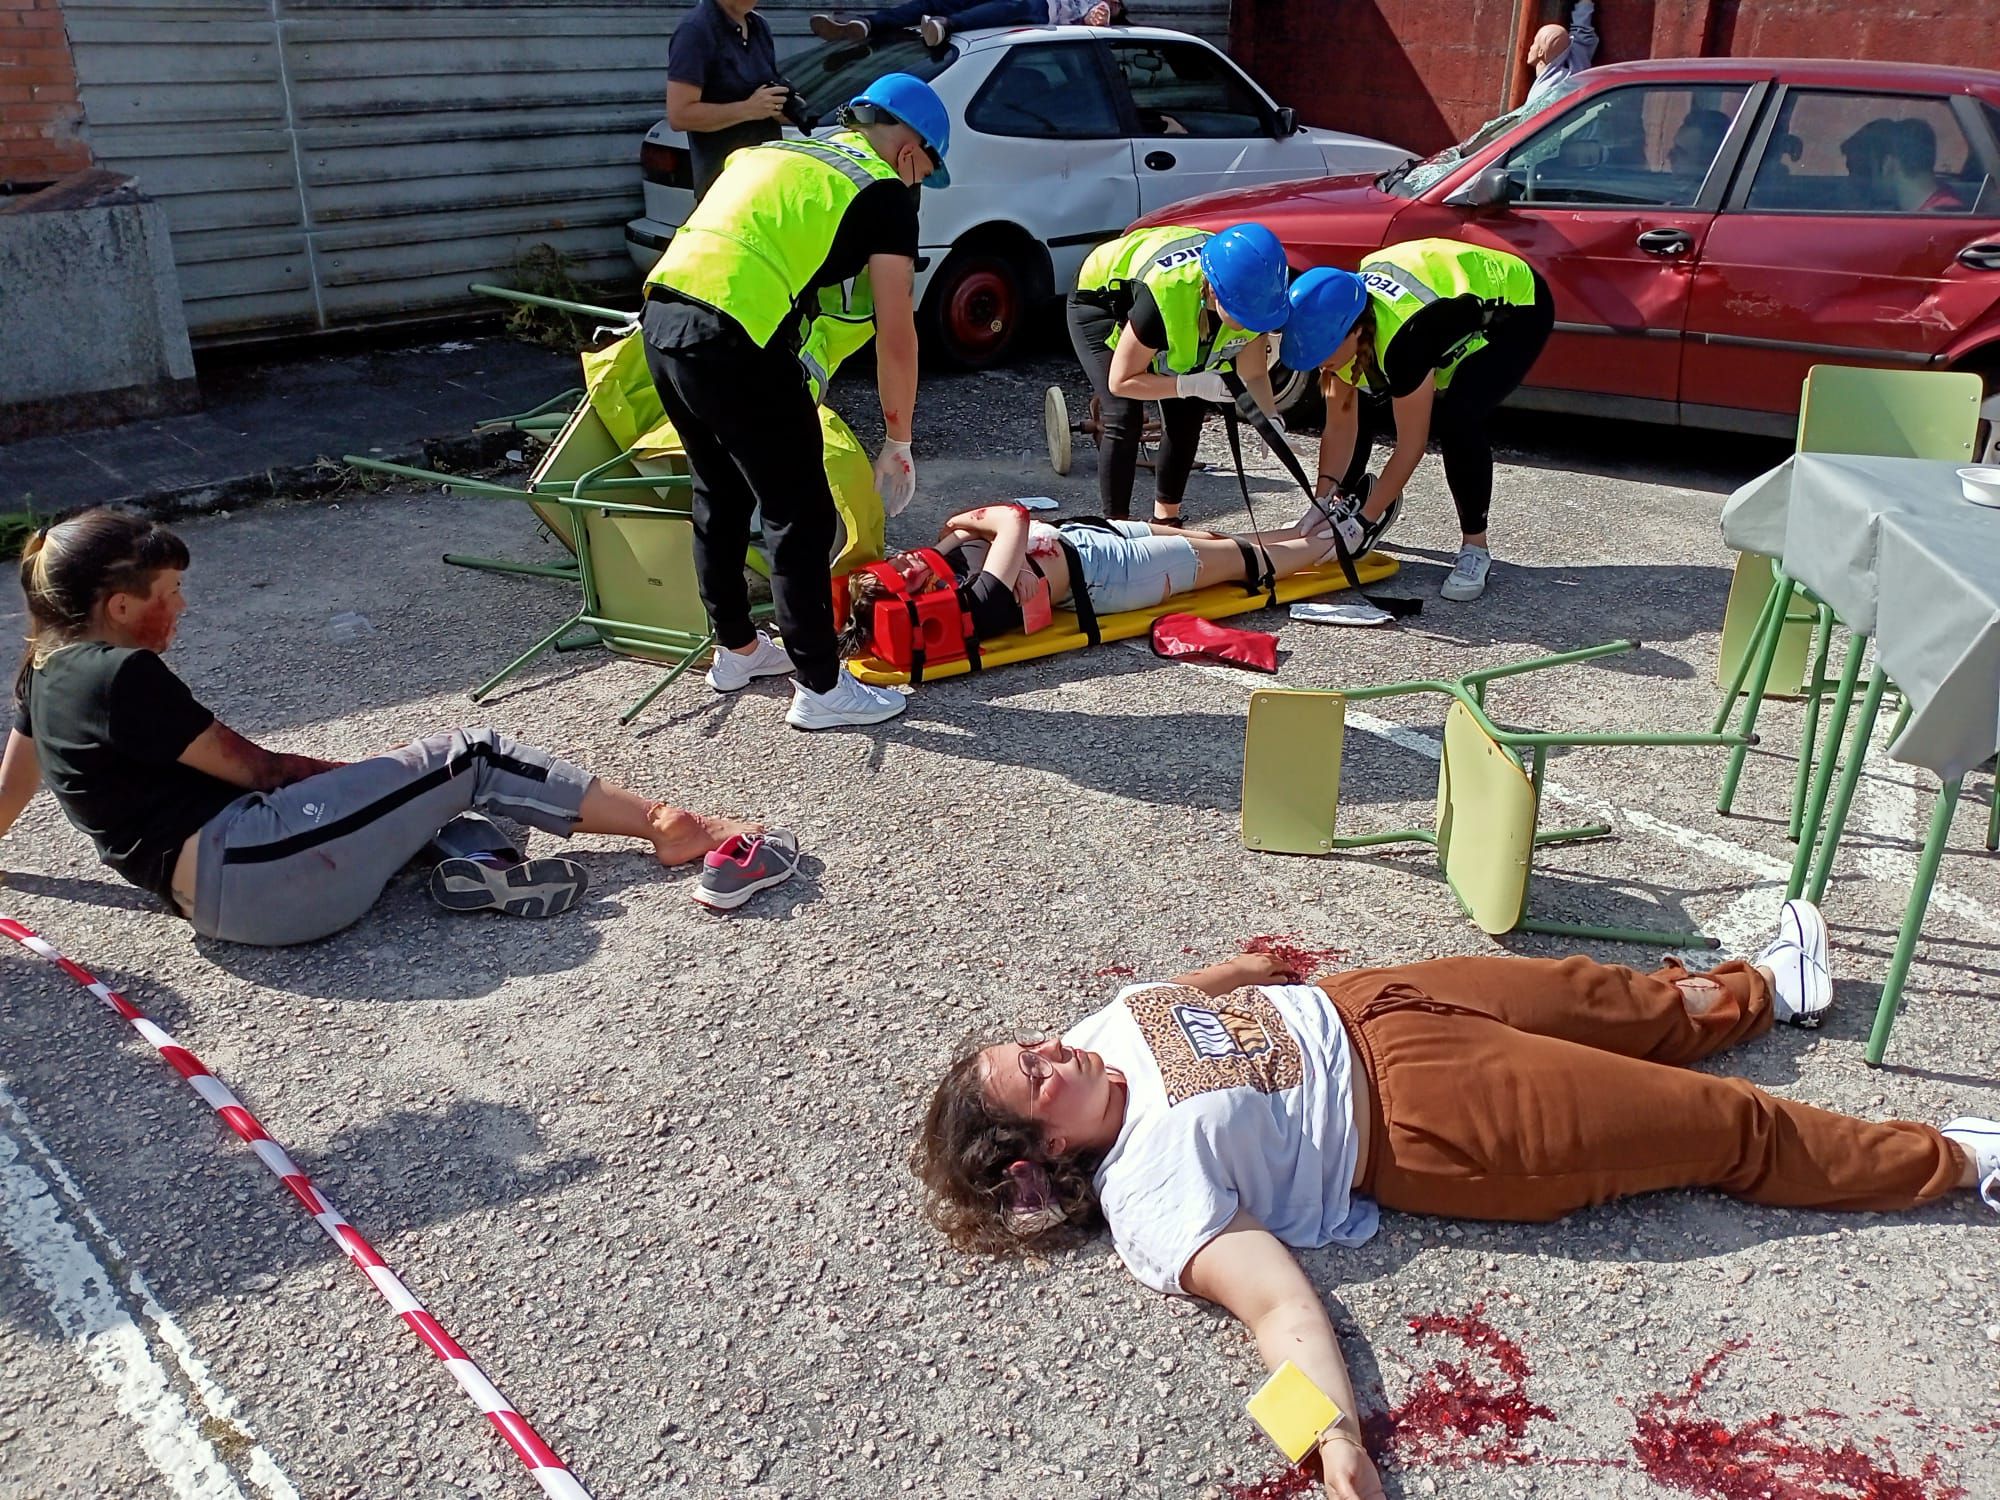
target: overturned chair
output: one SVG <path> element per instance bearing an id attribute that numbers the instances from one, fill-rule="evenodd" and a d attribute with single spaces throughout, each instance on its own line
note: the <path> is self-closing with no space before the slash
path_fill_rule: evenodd
<path id="1" fill-rule="evenodd" d="M 573 605 L 539 638 L 469 693 L 477 703 L 548 650 L 603 649 L 658 662 L 670 670 L 618 716 L 627 725 L 685 672 L 707 660 L 716 642 L 695 581 L 690 471 L 681 445 L 657 398 L 638 335 L 627 330 L 623 338 L 581 356 L 585 384 L 505 423 L 550 442 L 523 487 L 349 455 L 344 461 L 358 469 L 440 485 L 461 497 L 522 503 L 573 557 L 548 564 L 445 553 L 444 562 L 474 570 L 536 577 L 575 585 Z M 834 566 L 849 568 L 882 556 L 884 519 L 867 452 L 836 413 L 822 405 L 819 412 L 826 469 L 838 519 Z M 630 314 L 475 284 L 474 291 L 609 321 L 611 333 L 633 327 Z M 754 541 L 747 560 L 752 570 L 768 577 L 768 562 Z M 761 621 L 771 616 L 768 604 L 756 612 Z"/>
<path id="2" fill-rule="evenodd" d="M 1579 746 L 1708 746 L 1741 744 L 1741 736 L 1712 733 L 1553 733 L 1502 728 L 1486 713 L 1485 688 L 1496 679 L 1631 651 L 1640 643 L 1626 640 L 1466 674 L 1456 679 L 1419 680 L 1348 690 L 1268 689 L 1253 693 L 1246 727 L 1241 828 L 1244 847 L 1260 851 L 1320 855 L 1342 850 L 1414 841 L 1434 846 L 1445 879 L 1463 910 L 1482 931 L 1495 936 L 1515 931 L 1674 947 L 1717 946 L 1703 934 L 1563 923 L 1529 916 L 1534 850 L 1541 845 L 1609 836 L 1606 823 L 1542 830 L 1538 823 L 1547 754 L 1552 748 Z M 1347 703 L 1426 692 L 1449 697 L 1440 761 L 1435 828 L 1352 835 L 1335 833 Z"/>

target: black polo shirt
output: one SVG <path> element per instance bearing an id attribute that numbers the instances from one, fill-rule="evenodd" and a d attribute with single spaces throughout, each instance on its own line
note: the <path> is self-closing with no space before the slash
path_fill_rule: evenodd
<path id="1" fill-rule="evenodd" d="M 754 9 L 747 14 L 741 31 L 714 0 L 699 0 L 671 37 L 667 73 L 669 82 L 692 84 L 700 89 L 702 102 L 727 104 L 745 100 L 763 86 L 780 80 L 771 28 Z M 688 132 L 696 199 L 702 198 L 721 170 L 728 154 L 738 148 L 781 138 L 781 120 L 756 120 L 713 131 Z"/>

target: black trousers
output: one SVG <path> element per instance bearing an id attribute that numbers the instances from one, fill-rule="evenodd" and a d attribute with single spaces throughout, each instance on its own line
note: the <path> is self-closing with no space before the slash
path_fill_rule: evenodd
<path id="1" fill-rule="evenodd" d="M 701 598 L 724 648 L 748 646 L 755 634 L 744 570 L 754 510 L 761 511 L 777 623 L 800 683 L 817 693 L 830 690 L 838 678 L 839 660 L 831 597 L 830 560 L 837 533 L 837 513 L 825 471 L 820 421 L 797 359 L 782 350 L 764 350 L 743 337 L 720 339 L 689 349 L 661 349 L 646 341 L 645 356 L 663 405 L 682 441 L 691 466 L 695 564 Z"/>
<path id="2" fill-rule="evenodd" d="M 1554 303 L 1546 282 L 1536 273 L 1534 304 L 1514 311 L 1487 331 L 1487 345 L 1460 363 L 1448 388 L 1438 393 L 1432 407 L 1431 436 L 1438 443 L 1447 482 L 1464 534 L 1477 536 L 1487 530 L 1493 483 L 1493 453 L 1486 425 L 1492 413 L 1523 382 L 1547 342 L 1554 323 Z M 1358 402 L 1359 426 L 1354 454 L 1342 483 L 1348 490 L 1357 485 L 1366 469 L 1375 431 L 1382 425 L 1381 403 L 1364 398 Z"/>
<path id="3" fill-rule="evenodd" d="M 1104 344 L 1120 322 L 1102 308 L 1071 296 L 1067 304 L 1067 319 L 1072 346 L 1099 399 L 1103 433 L 1099 449 L 1098 482 L 1100 511 L 1107 518 L 1128 519 L 1145 416 L 1145 402 L 1112 396 L 1108 385 L 1113 351 Z M 1194 463 L 1207 402 L 1178 398 L 1161 401 L 1163 433 L 1155 471 L 1157 497 L 1168 504 L 1179 504 Z"/>

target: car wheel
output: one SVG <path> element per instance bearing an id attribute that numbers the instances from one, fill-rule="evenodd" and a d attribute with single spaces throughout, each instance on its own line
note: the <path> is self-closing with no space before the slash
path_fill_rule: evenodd
<path id="1" fill-rule="evenodd" d="M 935 277 L 924 303 L 925 319 L 930 336 L 939 353 L 954 367 L 976 370 L 988 368 L 1002 361 L 1017 341 L 1029 310 L 1027 290 L 1020 268 L 1006 255 L 992 250 L 954 251 Z"/>

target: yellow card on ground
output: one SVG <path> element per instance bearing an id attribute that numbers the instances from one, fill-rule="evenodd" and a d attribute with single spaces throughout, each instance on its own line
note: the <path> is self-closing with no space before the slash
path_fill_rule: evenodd
<path id="1" fill-rule="evenodd" d="M 1301 1460 L 1323 1433 L 1340 1419 L 1342 1412 L 1293 1362 L 1286 1360 L 1246 1404 L 1246 1410 L 1294 1465 Z"/>

